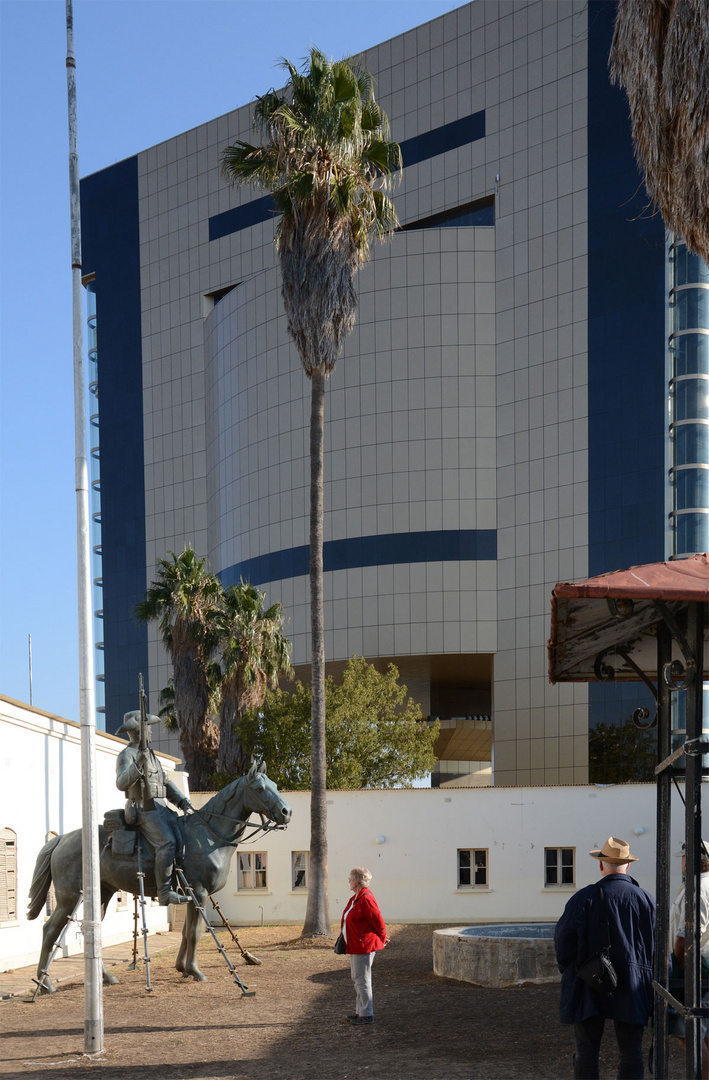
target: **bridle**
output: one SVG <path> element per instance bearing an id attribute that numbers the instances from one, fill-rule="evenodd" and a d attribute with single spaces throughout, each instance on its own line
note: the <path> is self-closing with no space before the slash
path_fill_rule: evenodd
<path id="1" fill-rule="evenodd" d="M 261 819 L 260 825 L 251 822 L 212 811 L 206 811 L 206 816 L 199 810 L 193 807 L 193 812 L 204 823 L 205 827 L 219 839 L 223 845 L 236 848 L 240 845 L 252 841 L 261 834 L 285 829 L 287 825 L 268 821 L 266 816 L 263 812 L 257 811 Z M 235 840 L 229 840 L 225 837 L 208 821 L 206 817 L 213 817 L 225 820 L 242 827 L 242 831 Z M 252 831 L 244 838 L 243 831 L 249 827 Z"/>

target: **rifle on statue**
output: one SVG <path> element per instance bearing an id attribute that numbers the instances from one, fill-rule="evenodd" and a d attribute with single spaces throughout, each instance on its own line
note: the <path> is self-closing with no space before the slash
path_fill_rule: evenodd
<path id="1" fill-rule="evenodd" d="M 139 676 L 140 726 L 138 764 L 142 774 L 141 782 L 142 792 L 142 809 L 147 812 L 155 810 L 155 803 L 150 793 L 149 777 L 150 773 L 150 756 L 148 745 L 147 699 L 144 689 L 142 672 Z"/>

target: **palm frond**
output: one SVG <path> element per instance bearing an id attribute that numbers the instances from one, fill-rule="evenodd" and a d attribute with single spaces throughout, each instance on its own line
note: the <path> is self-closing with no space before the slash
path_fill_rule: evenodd
<path id="1" fill-rule="evenodd" d="M 709 261 L 709 77 L 709 22 L 705 0 L 619 0 L 610 57 L 611 78 L 625 89 L 629 103 L 634 149 L 651 202 L 661 213 L 666 225 L 684 239 L 690 249 Z"/>

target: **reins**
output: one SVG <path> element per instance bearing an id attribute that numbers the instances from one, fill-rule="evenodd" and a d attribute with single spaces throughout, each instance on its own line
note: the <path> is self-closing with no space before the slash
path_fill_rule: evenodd
<path id="1" fill-rule="evenodd" d="M 244 829 L 251 828 L 252 832 L 245 837 L 241 834 L 234 840 L 229 840 L 220 833 L 206 818 L 201 811 L 193 807 L 193 813 L 197 815 L 208 829 L 226 846 L 237 848 L 241 844 L 249 842 L 261 833 L 285 829 L 285 825 L 273 824 L 264 821 L 264 815 L 261 814 L 262 821 L 260 825 L 256 825 L 250 822 L 217 813 L 213 811 L 206 811 L 208 816 L 224 819 Z"/>

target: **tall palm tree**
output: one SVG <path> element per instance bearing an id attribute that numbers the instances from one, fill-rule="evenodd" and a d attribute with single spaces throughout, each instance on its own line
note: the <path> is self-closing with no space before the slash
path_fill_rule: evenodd
<path id="1" fill-rule="evenodd" d="M 281 61 L 289 76 L 284 92 L 271 91 L 255 101 L 254 126 L 261 134 L 262 146 L 238 141 L 222 152 L 222 174 L 233 183 L 248 183 L 271 192 L 280 218 L 275 236 L 282 278 L 282 293 L 288 328 L 311 386 L 310 586 L 312 673 L 311 830 L 310 853 L 311 879 L 303 934 L 312 936 L 330 934 L 327 883 L 324 615 L 323 604 L 323 455 L 325 384 L 355 323 L 357 299 L 353 277 L 367 259 L 372 238 L 386 239 L 398 225 L 397 213 L 387 193 L 393 175 L 401 172 L 400 146 L 388 140 L 388 118 L 374 100 L 372 77 L 352 60 L 330 61 L 314 47 L 302 73 L 288 60 Z"/>
<path id="2" fill-rule="evenodd" d="M 239 726 L 244 713 L 248 708 L 259 708 L 263 703 L 267 690 L 277 688 L 279 674 L 290 676 L 292 672 L 289 658 L 290 644 L 283 632 L 283 610 L 278 602 L 264 611 L 265 594 L 243 580 L 239 585 L 233 585 L 225 591 L 218 623 L 222 652 L 221 702 L 220 707 L 219 772 L 242 774 L 246 769 L 246 756 L 241 745 Z"/>
<path id="3" fill-rule="evenodd" d="M 158 560 L 157 575 L 144 597 L 135 607 L 135 614 L 141 622 L 158 621 L 161 636 L 173 666 L 174 712 L 179 728 L 180 745 L 193 790 L 207 790 L 210 775 L 216 771 L 219 736 L 219 729 L 208 716 L 210 696 L 209 663 L 216 641 L 216 616 L 223 589 L 219 580 L 205 568 L 206 559 L 199 559 L 189 545 L 179 556 L 170 551 L 165 559 Z"/>
<path id="4" fill-rule="evenodd" d="M 690 249 L 709 261 L 709 87 L 706 74 L 709 51 L 709 22 L 705 0 L 619 0 L 610 59 L 612 79 L 624 87 L 628 97 L 635 151 L 651 199 L 661 213 L 666 225 L 683 239 Z"/>

